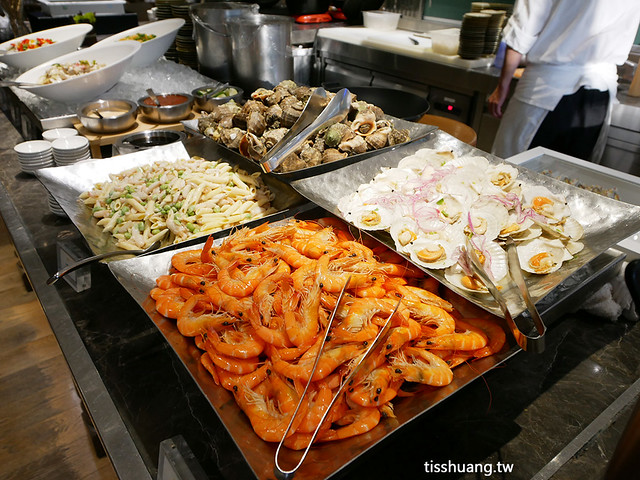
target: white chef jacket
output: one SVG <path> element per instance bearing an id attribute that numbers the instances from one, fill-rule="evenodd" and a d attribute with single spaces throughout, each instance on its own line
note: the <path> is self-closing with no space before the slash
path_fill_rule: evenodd
<path id="1" fill-rule="evenodd" d="M 609 90 L 611 102 L 615 99 L 617 88 L 617 64 L 623 64 L 627 59 L 640 23 L 640 0 L 516 0 L 514 11 L 503 32 L 503 40 L 510 47 L 527 56 L 527 65 L 513 95 L 516 102 L 511 101 L 504 114 L 513 118 L 515 113 L 507 111 L 520 108 L 522 103 L 546 111 L 553 110 L 563 96 L 573 94 L 582 86 L 603 91 Z M 493 151 L 504 158 L 526 150 L 545 116 L 544 112 L 538 112 L 533 123 L 530 118 L 526 121 L 527 131 L 514 130 L 515 124 L 507 125 L 503 117 Z M 499 145 L 503 140 L 512 144 L 518 143 L 517 151 L 507 151 Z M 531 115 L 531 107 L 520 113 Z M 523 137 L 515 142 L 513 135 Z M 505 135 L 512 138 L 504 140 Z"/>

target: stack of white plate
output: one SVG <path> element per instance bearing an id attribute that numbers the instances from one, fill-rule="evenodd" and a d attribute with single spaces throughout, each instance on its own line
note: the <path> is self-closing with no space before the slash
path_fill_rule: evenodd
<path id="1" fill-rule="evenodd" d="M 52 142 L 59 138 L 61 138 L 78 135 L 78 131 L 74 128 L 55 128 L 53 129 L 45 130 L 42 134 L 43 139 Z"/>
<path id="2" fill-rule="evenodd" d="M 82 136 L 71 136 L 56 139 L 52 142 L 53 154 L 56 165 L 61 166 L 71 165 L 79 161 L 89 159 L 90 157 L 90 153 L 89 142 L 87 138 Z"/>
<path id="3" fill-rule="evenodd" d="M 49 208 L 52 213 L 58 216 L 64 217 L 68 216 L 52 195 L 49 192 L 48 197 Z"/>
<path id="4" fill-rule="evenodd" d="M 17 153 L 22 172 L 33 174 L 35 170 L 42 168 L 51 167 L 55 166 L 53 154 L 52 144 L 45 140 L 33 140 L 19 143 L 14 147 L 14 151 Z"/>

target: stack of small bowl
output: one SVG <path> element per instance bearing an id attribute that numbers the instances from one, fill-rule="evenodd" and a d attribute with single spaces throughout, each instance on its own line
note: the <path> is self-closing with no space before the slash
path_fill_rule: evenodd
<path id="1" fill-rule="evenodd" d="M 74 164 L 79 161 L 89 159 L 90 155 L 89 142 L 87 138 L 82 136 L 73 136 L 56 139 L 52 144 L 53 154 L 57 166 L 65 166 Z"/>
<path id="2" fill-rule="evenodd" d="M 43 140 L 31 140 L 15 145 L 14 150 L 17 154 L 22 172 L 32 174 L 37 170 L 41 168 L 51 167 L 55 166 L 52 145 L 49 141 Z"/>
<path id="3" fill-rule="evenodd" d="M 485 41 L 485 37 L 489 21 L 492 17 L 489 14 L 477 12 L 464 13 L 460 31 L 460 39 L 458 53 L 461 58 L 468 59 L 473 59 L 480 58 L 484 53 Z"/>
<path id="4" fill-rule="evenodd" d="M 471 2 L 471 12 L 480 12 L 485 9 L 489 9 L 492 8 L 491 3 L 487 2 Z"/>
<path id="5" fill-rule="evenodd" d="M 485 35 L 485 41 L 483 53 L 486 55 L 491 55 L 496 52 L 500 41 L 500 37 L 502 30 L 502 26 L 506 15 L 506 11 L 502 10 L 485 9 L 480 12 L 490 15 Z"/>

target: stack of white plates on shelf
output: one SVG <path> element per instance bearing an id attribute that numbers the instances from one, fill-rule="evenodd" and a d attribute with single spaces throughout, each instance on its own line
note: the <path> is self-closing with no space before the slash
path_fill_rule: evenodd
<path id="1" fill-rule="evenodd" d="M 65 212 L 55 199 L 49 192 L 48 194 L 48 198 L 49 208 L 52 213 L 58 216 L 65 217 L 68 215 Z"/>
<path id="2" fill-rule="evenodd" d="M 61 166 L 71 165 L 79 161 L 89 159 L 90 155 L 89 142 L 87 138 L 82 136 L 72 136 L 55 139 L 52 143 L 53 153 L 56 165 Z"/>
<path id="3" fill-rule="evenodd" d="M 57 139 L 72 136 L 78 135 L 78 131 L 74 128 L 55 128 L 53 129 L 45 130 L 42 134 L 43 139 L 52 142 Z"/>
<path id="4" fill-rule="evenodd" d="M 18 158 L 22 171 L 29 174 L 33 174 L 35 170 L 42 168 L 51 167 L 55 166 L 53 154 L 52 144 L 45 140 L 31 140 L 16 145 L 13 150 L 18 154 Z"/>

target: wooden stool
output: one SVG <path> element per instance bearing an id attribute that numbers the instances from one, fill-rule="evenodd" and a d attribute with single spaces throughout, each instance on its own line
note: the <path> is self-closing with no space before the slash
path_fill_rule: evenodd
<path id="1" fill-rule="evenodd" d="M 437 115 L 425 114 L 417 121 L 419 123 L 437 126 L 439 128 L 443 131 L 455 137 L 463 142 L 475 147 L 477 142 L 477 134 L 473 128 L 459 121 Z"/>

